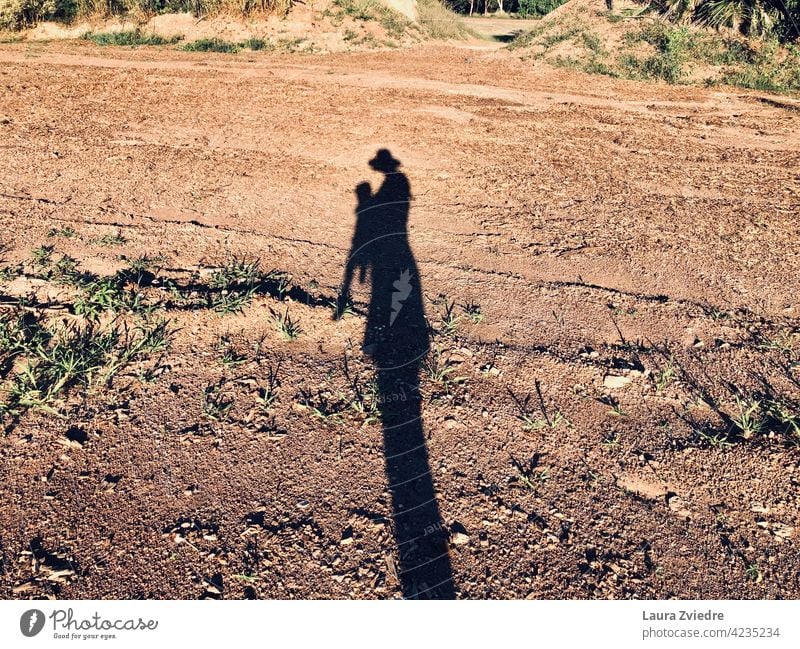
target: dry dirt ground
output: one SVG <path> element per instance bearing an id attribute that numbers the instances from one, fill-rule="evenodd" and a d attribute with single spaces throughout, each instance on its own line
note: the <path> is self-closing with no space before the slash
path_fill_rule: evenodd
<path id="1" fill-rule="evenodd" d="M 800 592 L 797 528 L 800 501 L 798 235 L 799 114 L 793 101 L 751 92 L 627 83 L 523 62 L 498 49 L 426 44 L 409 50 L 321 56 L 280 54 L 198 55 L 163 49 L 100 48 L 84 43 L 0 45 L 0 310 L 7 329 L 15 318 L 80 326 L 90 284 L 132 265 L 115 287 L 152 307 L 118 308 L 117 323 L 167 318 L 171 345 L 129 360 L 109 381 L 76 381 L 44 409 L 14 396 L 26 359 L 1 357 L 4 436 L 0 437 L 0 593 L 7 598 L 373 598 L 456 596 L 462 598 L 797 598 Z M 355 273 L 352 305 L 340 320 L 331 317 L 354 233 L 357 184 L 367 180 L 373 192 L 388 178 L 368 165 L 379 148 L 389 148 L 411 188 L 406 261 L 416 263 L 432 352 L 406 384 L 418 409 L 427 468 L 440 520 L 411 540 L 398 519 L 397 485 L 388 485 L 385 428 L 393 413 L 362 343 L 371 293 Z M 274 322 L 287 311 L 302 331 L 287 341 Z M 410 576 L 403 567 L 438 545 L 444 551 Z M 99 323 L 110 319 L 96 299 Z M 443 588 L 433 573 L 453 576 Z"/>

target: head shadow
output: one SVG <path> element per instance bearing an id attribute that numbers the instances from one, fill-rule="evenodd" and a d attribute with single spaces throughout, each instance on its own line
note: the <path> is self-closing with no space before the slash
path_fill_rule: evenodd
<path id="1" fill-rule="evenodd" d="M 397 550 L 397 574 L 405 598 L 447 599 L 455 596 L 448 547 L 448 534 L 440 515 L 430 468 L 423 425 L 419 375 L 422 362 L 430 349 L 429 330 L 425 315 L 420 274 L 408 237 L 408 221 L 412 195 L 408 178 L 400 169 L 401 163 L 386 149 L 380 149 L 368 165 L 385 175 L 375 193 L 367 182 L 356 185 L 356 222 L 339 297 L 338 315 L 349 300 L 353 281 L 368 285 L 370 294 L 362 350 L 372 360 L 376 373 L 387 479 L 392 499 L 392 519 Z"/>

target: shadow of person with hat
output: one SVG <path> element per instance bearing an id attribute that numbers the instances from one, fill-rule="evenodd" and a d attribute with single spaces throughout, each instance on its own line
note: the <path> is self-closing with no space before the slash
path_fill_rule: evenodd
<path id="1" fill-rule="evenodd" d="M 371 358 L 376 371 L 387 478 L 392 500 L 392 515 L 398 560 L 397 572 L 404 598 L 450 599 L 455 597 L 447 540 L 448 535 L 441 519 L 430 469 L 423 426 L 419 378 L 420 366 L 429 350 L 428 327 L 424 311 L 422 289 L 418 268 L 408 240 L 408 222 L 411 193 L 407 176 L 399 170 L 400 164 L 387 149 L 380 149 L 368 164 L 385 177 L 374 195 L 366 182 L 356 186 L 356 223 L 339 297 L 338 316 L 349 299 L 351 285 L 356 272 L 360 283 L 370 283 L 370 297 L 362 351 Z"/>

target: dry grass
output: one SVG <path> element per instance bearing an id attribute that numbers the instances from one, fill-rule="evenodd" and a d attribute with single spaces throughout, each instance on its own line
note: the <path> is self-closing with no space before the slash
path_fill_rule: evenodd
<path id="1" fill-rule="evenodd" d="M 276 15 L 285 16 L 291 8 L 293 0 L 165 0 L 84 0 L 3 0 L 0 4 L 0 29 L 19 29 L 34 25 L 43 20 L 53 19 L 68 22 L 77 18 L 94 17 L 108 17 L 116 15 L 126 15 L 145 20 L 155 15 L 166 11 L 177 12 L 189 12 L 197 16 L 213 15 L 223 13 L 235 16 Z"/>
<path id="2" fill-rule="evenodd" d="M 462 39 L 473 34 L 460 17 L 446 7 L 438 0 L 418 0 L 419 24 L 424 34 L 430 38 L 439 40 Z"/>

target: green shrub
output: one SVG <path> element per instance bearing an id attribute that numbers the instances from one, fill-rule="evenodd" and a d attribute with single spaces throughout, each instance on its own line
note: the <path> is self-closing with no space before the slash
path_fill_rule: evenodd
<path id="1" fill-rule="evenodd" d="M 593 53 L 598 55 L 602 53 L 603 49 L 602 44 L 600 39 L 595 33 L 585 31 L 581 34 L 584 46 L 588 49 Z"/>
<path id="2" fill-rule="evenodd" d="M 208 52 L 235 53 L 239 51 L 240 47 L 238 44 L 216 38 L 200 39 L 187 43 L 180 48 L 183 50 L 193 52 Z"/>
<path id="3" fill-rule="evenodd" d="M 240 43 L 241 48 L 248 49 L 253 51 L 268 50 L 274 49 L 274 44 L 267 40 L 260 38 L 250 38 Z"/>
<path id="4" fill-rule="evenodd" d="M 546 15 L 566 2 L 568 0 L 520 0 L 518 12 L 520 16 L 531 17 L 540 17 Z"/>
<path id="5" fill-rule="evenodd" d="M 705 33 L 701 32 L 692 35 L 690 42 L 690 49 L 695 58 L 710 65 L 730 65 L 744 63 L 754 63 L 757 57 L 757 52 L 747 41 L 741 38 L 724 37 L 714 33 Z"/>
<path id="6" fill-rule="evenodd" d="M 633 35 L 629 40 L 647 42 L 656 49 L 656 53 L 643 59 L 630 54 L 621 57 L 621 64 L 631 77 L 638 78 L 662 80 L 672 84 L 679 83 L 685 75 L 684 66 L 687 59 L 691 36 L 689 30 L 684 27 L 673 27 L 657 22 L 649 25 Z"/>
<path id="7" fill-rule="evenodd" d="M 163 45 L 174 44 L 182 40 L 183 36 L 175 36 L 167 38 L 151 33 L 145 33 L 138 29 L 134 30 L 113 32 L 101 32 L 97 33 L 89 32 L 83 35 L 82 38 L 93 42 L 99 45 L 131 46 L 152 45 Z"/>
<path id="8" fill-rule="evenodd" d="M 765 43 L 759 50 L 752 55 L 752 59 L 745 66 L 731 67 L 725 70 L 721 77 L 722 82 L 732 85 L 760 90 L 775 92 L 800 91 L 800 46 L 790 46 L 782 50 L 778 42 L 771 41 Z"/>

